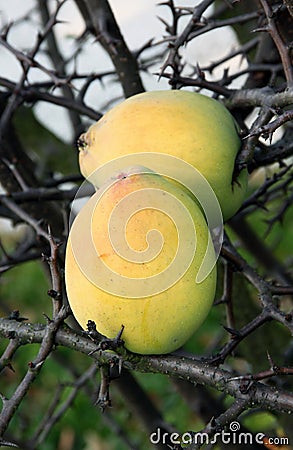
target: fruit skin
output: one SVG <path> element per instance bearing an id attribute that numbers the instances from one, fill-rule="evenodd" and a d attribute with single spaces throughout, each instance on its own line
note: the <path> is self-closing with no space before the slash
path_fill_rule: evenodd
<path id="1" fill-rule="evenodd" d="M 85 330 L 88 320 L 93 320 L 96 324 L 98 331 L 109 338 L 114 338 L 124 324 L 123 338 L 127 349 L 138 354 L 163 354 L 171 352 L 181 347 L 196 330 L 207 316 L 214 299 L 216 283 L 216 271 L 215 266 L 202 283 L 196 283 L 195 278 L 204 256 L 208 237 L 208 229 L 204 218 L 198 206 L 185 191 L 157 174 L 147 173 L 123 177 L 107 189 L 96 205 L 97 192 L 82 209 L 77 216 L 70 231 L 66 252 L 65 271 L 66 286 L 69 302 L 75 317 Z M 94 285 L 80 268 L 75 257 L 78 252 L 86 253 L 86 264 L 95 271 L 98 258 L 102 258 L 105 263 L 118 273 L 130 277 L 147 278 L 165 269 L 176 252 L 178 240 L 176 227 L 169 217 L 156 209 L 146 208 L 131 216 L 127 223 L 126 234 L 128 241 L 132 248 L 138 251 L 146 250 L 146 232 L 156 228 L 162 233 L 165 243 L 158 257 L 147 263 L 135 264 L 118 257 L 112 249 L 108 235 L 108 223 L 110 214 L 119 201 L 129 194 L 140 189 L 159 189 L 161 194 L 165 198 L 165 192 L 170 193 L 185 207 L 191 216 L 197 233 L 197 247 L 189 267 L 181 278 L 165 291 L 143 298 L 127 298 L 109 293 Z M 91 221 L 93 241 L 99 253 L 92 256 L 84 242 L 84 232 L 89 221 Z M 146 286 L 143 282 L 137 296 L 144 295 Z M 72 243 L 72 237 L 75 230 L 78 242 Z M 122 229 L 125 223 L 116 222 L 117 229 Z M 184 239 L 189 246 L 190 233 Z M 207 256 L 213 261 L 214 256 L 212 252 Z"/>
<path id="2" fill-rule="evenodd" d="M 232 181 L 235 159 L 240 147 L 240 139 L 237 132 L 235 121 L 227 109 L 219 102 L 201 94 L 178 90 L 141 93 L 127 99 L 109 111 L 84 134 L 80 138 L 80 146 L 79 161 L 82 174 L 87 178 L 99 167 L 111 160 L 124 155 L 143 152 L 155 152 L 166 153 L 182 159 L 199 170 L 211 185 L 219 201 L 224 219 L 227 220 L 235 214 L 243 202 L 247 187 L 247 170 L 242 170 L 237 179 Z"/>

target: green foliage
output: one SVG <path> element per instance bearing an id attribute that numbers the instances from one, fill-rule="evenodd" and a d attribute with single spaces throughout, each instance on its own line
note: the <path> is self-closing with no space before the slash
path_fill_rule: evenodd
<path id="1" fill-rule="evenodd" d="M 17 110 L 14 119 L 14 123 L 16 131 L 21 143 L 28 152 L 35 163 L 37 167 L 37 175 L 41 178 L 48 176 L 49 172 L 55 172 L 64 174 L 64 175 L 77 172 L 77 151 L 74 151 L 73 146 L 64 142 L 41 123 L 36 117 L 32 108 L 23 106 Z"/>

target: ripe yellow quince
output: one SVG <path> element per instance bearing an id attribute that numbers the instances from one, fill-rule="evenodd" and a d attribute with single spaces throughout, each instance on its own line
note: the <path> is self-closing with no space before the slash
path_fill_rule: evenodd
<path id="1" fill-rule="evenodd" d="M 68 299 L 74 315 L 85 330 L 88 320 L 94 320 L 98 331 L 109 338 L 114 338 L 124 324 L 123 338 L 127 349 L 140 354 L 164 354 L 175 350 L 182 346 L 197 329 L 206 317 L 212 305 L 215 293 L 216 273 L 213 247 L 208 247 L 209 232 L 204 216 L 195 201 L 178 185 L 155 173 L 145 173 L 123 174 L 107 183 L 94 194 L 77 215 L 71 227 L 66 252 L 65 276 Z M 201 283 L 195 280 L 204 259 L 208 262 L 209 270 Z"/>
<path id="2" fill-rule="evenodd" d="M 240 148 L 240 139 L 237 132 L 235 121 L 227 109 L 219 102 L 201 94 L 178 90 L 141 93 L 127 99 L 109 111 L 84 134 L 79 139 L 80 148 L 79 159 L 81 172 L 87 178 L 100 167 L 111 160 L 126 155 L 144 152 L 152 152 L 168 154 L 179 158 L 195 167 L 209 182 L 217 197 L 221 207 L 224 220 L 228 219 L 235 214 L 241 205 L 245 196 L 247 187 L 247 170 L 242 170 L 236 180 L 232 180 L 236 156 Z M 184 180 L 184 174 L 181 181 L 184 185 L 192 180 Z M 150 165 L 150 169 L 158 171 Z"/>

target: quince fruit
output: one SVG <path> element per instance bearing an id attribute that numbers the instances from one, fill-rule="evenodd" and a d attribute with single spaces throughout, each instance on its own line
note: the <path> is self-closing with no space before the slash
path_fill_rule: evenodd
<path id="1" fill-rule="evenodd" d="M 216 272 L 213 246 L 208 247 L 209 233 L 205 218 L 198 205 L 179 185 L 169 182 L 166 178 L 151 172 L 128 174 L 123 173 L 100 188 L 89 200 L 77 215 L 71 228 L 67 245 L 66 254 L 65 276 L 68 299 L 74 315 L 85 330 L 88 320 L 94 321 L 99 332 L 109 338 L 114 338 L 123 324 L 124 328 L 122 337 L 126 348 L 133 352 L 141 354 L 163 354 L 171 352 L 182 346 L 197 329 L 206 317 L 213 302 L 216 284 Z M 203 279 L 197 282 L 197 275 L 204 259 L 208 262 L 209 269 Z"/>
<path id="2" fill-rule="evenodd" d="M 140 93 L 127 99 L 110 110 L 84 134 L 79 138 L 79 161 L 82 174 L 87 178 L 106 163 L 122 156 L 141 152 L 162 153 L 177 157 L 196 168 L 208 181 L 215 193 L 220 204 L 224 220 L 227 220 L 235 214 L 243 202 L 247 187 L 247 170 L 242 170 L 236 179 L 233 179 L 235 160 L 241 144 L 234 119 L 228 110 L 218 101 L 198 93 L 177 90 Z M 184 175 L 180 174 L 182 185 L 192 181 L 184 179 Z M 158 172 L 150 163 L 149 168 Z"/>

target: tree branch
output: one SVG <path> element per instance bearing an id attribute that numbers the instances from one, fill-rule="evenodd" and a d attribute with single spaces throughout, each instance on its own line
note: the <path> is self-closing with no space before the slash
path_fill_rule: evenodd
<path id="1" fill-rule="evenodd" d="M 129 97 L 144 91 L 143 85 L 139 75 L 139 70 L 136 59 L 132 55 L 125 42 L 115 18 L 110 6 L 107 0 L 84 0 L 88 13 L 84 20 L 91 20 L 92 27 L 91 31 L 94 31 L 97 40 L 99 41 L 110 57 L 118 75 L 125 97 Z M 84 9 L 80 9 L 81 14 L 85 14 Z"/>
<path id="2" fill-rule="evenodd" d="M 288 87 L 293 85 L 293 72 L 292 63 L 288 46 L 284 43 L 280 34 L 277 27 L 275 19 L 275 15 L 269 3 L 265 0 L 259 0 L 265 13 L 267 20 L 267 26 L 266 31 L 270 33 L 271 36 L 274 41 L 280 55 L 282 62 L 285 75 L 287 82 Z"/>
<path id="3" fill-rule="evenodd" d="M 237 399 L 246 401 L 248 405 L 269 408 L 274 404 L 275 411 L 290 412 L 293 407 L 293 395 L 286 391 L 265 385 L 259 382 L 255 382 L 247 391 L 243 388 L 243 384 L 237 380 L 231 380 L 232 373 L 226 370 L 215 367 L 214 365 L 203 362 L 192 357 L 172 355 L 156 356 L 142 356 L 130 353 L 123 350 L 123 360 L 122 364 L 126 368 L 148 373 L 162 373 L 177 378 L 177 377 L 193 381 L 202 384 L 207 385 L 232 396 Z M 96 349 L 96 344 L 87 338 L 77 334 L 68 328 L 60 329 L 55 333 L 55 329 L 53 325 L 55 343 L 88 355 L 91 353 L 91 358 L 93 358 L 100 364 L 109 363 L 113 357 L 113 353 L 107 351 L 97 354 Z M 18 339 L 22 345 L 33 343 L 42 343 L 46 334 L 46 326 L 38 324 L 19 323 L 8 319 L 0 319 L 0 334 L 4 337 L 9 338 L 13 332 L 14 338 Z"/>

